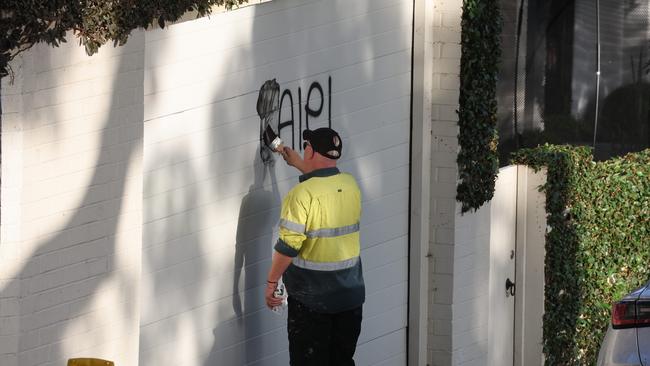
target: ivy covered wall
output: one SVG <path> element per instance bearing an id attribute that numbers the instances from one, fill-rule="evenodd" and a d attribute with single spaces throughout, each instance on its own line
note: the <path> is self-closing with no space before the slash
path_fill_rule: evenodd
<path id="1" fill-rule="evenodd" d="M 546 365 L 595 365 L 599 347 L 609 323 L 612 303 L 650 279 L 650 246 L 647 241 L 650 236 L 650 149 L 603 162 L 594 162 L 589 148 L 546 145 L 537 148 L 521 150 L 515 154 L 514 163 L 528 165 L 538 170 L 547 167 L 547 182 L 542 188 L 546 195 L 547 222 L 545 272 L 545 310 L 543 332 Z"/>

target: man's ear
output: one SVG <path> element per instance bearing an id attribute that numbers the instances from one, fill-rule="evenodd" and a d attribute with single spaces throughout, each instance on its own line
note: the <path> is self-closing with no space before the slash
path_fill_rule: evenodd
<path id="1" fill-rule="evenodd" d="M 309 149 L 305 149 L 303 155 L 304 160 L 309 160 L 313 159 L 315 152 L 311 146 L 310 145 Z"/>

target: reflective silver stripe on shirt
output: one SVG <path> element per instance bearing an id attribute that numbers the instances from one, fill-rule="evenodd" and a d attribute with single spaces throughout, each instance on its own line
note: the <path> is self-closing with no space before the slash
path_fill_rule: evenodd
<path id="1" fill-rule="evenodd" d="M 347 260 L 335 262 L 314 262 L 310 261 L 297 257 L 291 262 L 297 267 L 310 270 L 325 271 L 334 271 L 352 268 L 357 265 L 359 261 L 359 257 L 352 258 Z"/>
<path id="2" fill-rule="evenodd" d="M 280 226 L 284 227 L 289 230 L 300 233 L 304 233 L 305 231 L 305 225 L 300 224 L 289 221 L 285 219 L 281 219 L 280 222 Z"/>
<path id="3" fill-rule="evenodd" d="M 360 225 L 361 224 L 357 223 L 352 225 L 342 227 L 334 228 L 321 229 L 307 232 L 306 235 L 309 238 L 322 238 L 335 237 L 350 234 L 359 231 Z"/>

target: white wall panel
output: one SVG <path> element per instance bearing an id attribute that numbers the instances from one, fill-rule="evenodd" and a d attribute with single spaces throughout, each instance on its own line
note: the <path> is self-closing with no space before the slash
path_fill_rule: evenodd
<path id="1" fill-rule="evenodd" d="M 293 106 L 286 98 L 282 112 L 284 121 L 293 110 L 296 148 L 299 140 L 299 122 L 305 128 L 307 93 L 313 81 L 323 86 L 323 97 L 314 91 L 309 106 L 324 105 L 320 117 L 310 117 L 310 128 L 327 125 L 329 119 L 343 137 L 344 151 L 339 167 L 357 176 L 363 193 L 362 252 L 367 289 L 363 328 L 356 359 L 359 365 L 405 365 L 407 309 L 409 126 L 412 2 L 404 0 L 324 1 L 279 0 L 146 32 L 144 96 L 145 141 L 144 152 L 144 225 L 140 365 L 287 365 L 286 316 L 277 316 L 264 307 L 263 290 L 275 240 L 281 199 L 297 181 L 298 172 L 279 159 L 274 166 L 265 166 L 258 155 L 260 120 L 255 109 L 259 90 L 264 81 L 275 78 L 282 89 L 291 91 Z M 291 145 L 291 134 L 288 128 L 281 131 L 282 137 Z"/>
<path id="2" fill-rule="evenodd" d="M 518 201 L 518 166 L 508 166 L 500 169 L 495 183 L 495 193 L 489 204 L 490 210 L 489 269 L 488 334 L 499 334 L 499 337 L 489 337 L 488 344 L 488 366 L 505 365 L 511 365 L 513 358 L 513 349 L 514 330 L 515 296 L 504 288 L 507 279 L 519 284 L 515 268 L 518 225 L 521 218 L 517 211 Z"/>
<path id="3" fill-rule="evenodd" d="M 13 85 L 2 79 L 2 206 L 0 256 L 0 365 L 8 366 L 64 365 L 69 358 L 90 356 L 111 360 L 120 365 L 136 365 L 138 360 L 139 292 L 142 226 L 142 173 L 144 32 L 134 32 L 125 47 L 102 47 L 97 55 L 90 57 L 73 41 L 56 48 L 38 44 L 12 63 L 18 72 Z"/>
<path id="4" fill-rule="evenodd" d="M 490 268 L 490 203 L 486 204 L 478 210 L 460 215 L 460 205 L 456 203 L 455 208 L 456 216 L 454 232 L 454 238 L 455 242 L 453 264 L 453 281 L 437 282 L 437 297 L 451 299 L 450 303 L 454 303 L 451 325 L 446 331 L 441 332 L 440 338 L 450 338 L 450 347 L 452 351 L 452 365 L 482 365 L 487 364 L 489 333 L 488 329 L 489 307 L 489 290 L 488 281 L 491 277 Z"/>

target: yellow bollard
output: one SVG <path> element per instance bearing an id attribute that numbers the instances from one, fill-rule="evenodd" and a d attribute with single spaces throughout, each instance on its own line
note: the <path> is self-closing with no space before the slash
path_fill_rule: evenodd
<path id="1" fill-rule="evenodd" d="M 73 359 L 69 359 L 67 365 L 68 366 L 114 366 L 114 362 L 100 359 L 92 358 L 77 358 Z"/>

